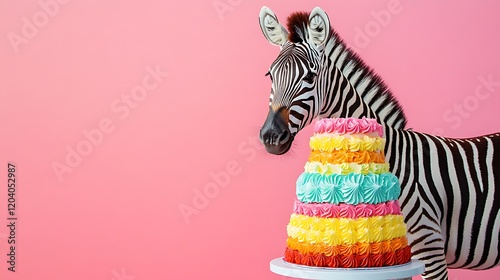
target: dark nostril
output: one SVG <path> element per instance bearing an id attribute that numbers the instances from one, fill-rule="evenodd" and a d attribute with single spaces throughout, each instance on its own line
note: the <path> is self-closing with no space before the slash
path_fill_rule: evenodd
<path id="1" fill-rule="evenodd" d="M 279 139 L 279 143 L 282 144 L 287 143 L 289 141 L 290 137 L 290 132 L 286 131 L 285 131 L 280 135 Z"/>

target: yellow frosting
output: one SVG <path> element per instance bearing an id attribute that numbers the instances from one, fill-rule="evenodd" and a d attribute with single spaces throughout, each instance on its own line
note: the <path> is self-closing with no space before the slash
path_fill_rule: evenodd
<path id="1" fill-rule="evenodd" d="M 326 136 L 319 134 L 311 137 L 310 140 L 310 148 L 313 150 L 317 150 L 321 151 L 330 152 L 337 150 L 352 151 L 352 152 L 359 151 L 383 151 L 385 143 L 385 138 L 364 136 L 363 138 L 356 137 L 352 137 L 347 135 L 331 136 Z"/>
<path id="2" fill-rule="evenodd" d="M 288 236 L 296 239 L 300 242 L 304 242 L 312 244 L 325 244 L 331 246 L 335 246 L 345 244 L 367 243 L 380 242 L 406 236 L 406 227 L 402 215 L 392 215 L 353 219 L 339 218 L 321 218 L 295 214 L 292 214 L 287 229 Z"/>
<path id="3" fill-rule="evenodd" d="M 304 169 L 308 173 L 319 173 L 327 175 L 335 174 L 339 174 L 346 175 L 350 173 L 355 173 L 364 175 L 371 174 L 378 174 L 385 173 L 389 172 L 389 163 L 368 163 L 364 164 L 352 163 L 345 163 L 339 164 L 323 163 L 314 161 L 312 162 L 307 162 Z"/>

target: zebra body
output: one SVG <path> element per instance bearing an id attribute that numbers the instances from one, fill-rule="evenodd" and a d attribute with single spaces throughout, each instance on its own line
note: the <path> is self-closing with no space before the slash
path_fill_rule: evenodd
<path id="1" fill-rule="evenodd" d="M 393 173 L 400 178 L 402 189 L 400 199 L 408 230 L 408 235 L 414 257 L 423 260 L 427 265 L 425 278 L 430 279 L 446 279 L 446 268 L 489 269 L 499 264 L 500 248 L 500 192 L 495 190 L 495 186 L 500 186 L 500 175 L 498 171 L 500 164 L 500 134 L 493 134 L 474 138 L 460 139 L 452 139 L 420 133 L 408 130 L 394 129 L 386 127 L 387 151 L 386 155 Z M 495 166 L 497 171 L 492 170 Z"/>
<path id="2" fill-rule="evenodd" d="M 280 47 L 281 51 L 268 72 L 272 80 L 269 114 L 260 134 L 261 140 L 269 153 L 282 154 L 288 151 L 295 135 L 317 117 L 363 117 L 376 118 L 384 127 L 386 138 L 386 157 L 394 174 L 400 179 L 402 189 L 400 200 L 408 229 L 408 236 L 412 249 L 413 257 L 421 260 L 427 265 L 423 277 L 427 279 L 447 279 L 447 268 L 487 269 L 498 265 L 500 260 L 500 190 L 495 190 L 500 184 L 500 134 L 464 139 L 452 139 L 420 133 L 405 129 L 406 119 L 400 106 L 382 80 L 351 51 L 331 28 L 328 16 L 317 7 L 310 14 L 296 13 L 288 18 L 288 31 L 281 25 L 272 11 L 263 6 L 260 16 L 260 25 L 265 36 L 271 43 Z"/>

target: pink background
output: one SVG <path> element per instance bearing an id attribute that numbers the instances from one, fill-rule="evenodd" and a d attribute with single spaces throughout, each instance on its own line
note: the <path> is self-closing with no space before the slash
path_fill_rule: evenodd
<path id="1" fill-rule="evenodd" d="M 283 254 L 288 220 L 292 207 L 295 181 L 307 158 L 310 127 L 299 135 L 291 153 L 283 157 L 268 156 L 254 140 L 266 115 L 270 83 L 264 75 L 278 52 L 262 36 L 257 20 L 260 7 L 266 5 L 272 8 L 284 23 L 290 12 L 320 6 L 329 14 L 333 26 L 349 45 L 357 48 L 362 57 L 386 80 L 406 110 L 410 127 L 420 131 L 459 137 L 472 136 L 500 131 L 500 123 L 491 119 L 498 114 L 500 86 L 496 85 L 480 100 L 473 94 L 482 77 L 500 81 L 499 31 L 499 1 L 474 1 L 445 2 L 400 0 L 352 1 L 248 1 L 238 0 L 182 1 L 69 1 L 49 7 L 49 17 L 37 0 L 23 1 L 1 1 L 0 6 L 0 86 L 1 142 L 0 149 L 1 181 L 6 184 L 6 164 L 11 161 L 17 165 L 17 273 L 7 272 L 6 241 L 7 188 L 0 188 L 0 279 L 281 279 L 268 270 L 269 261 Z M 499 268 L 482 272 L 452 270 L 450 279 L 498 279 Z M 78 162 L 76 158 L 58 178 L 53 165 L 67 165 L 66 156 L 77 148 L 85 154 Z M 375 17 L 391 3 L 399 8 L 385 22 L 377 23 Z M 10 36 L 23 36 L 24 18 L 39 25 L 35 30 L 26 27 L 24 41 L 11 42 Z M 157 68 L 169 75 L 153 77 L 147 70 Z M 191 207 L 192 213 L 184 218 L 179 207 Z M 84 132 L 94 133 L 94 143 L 90 147 Z M 210 198 L 193 201 L 205 189 Z M 461 116 L 455 110 L 457 106 L 466 106 L 467 111 Z M 105 122 L 101 138 L 95 136 L 101 122 Z M 139 95 L 144 81 L 150 89 Z M 359 32 L 371 34 L 361 42 Z M 133 91 L 138 97 L 126 104 Z"/>

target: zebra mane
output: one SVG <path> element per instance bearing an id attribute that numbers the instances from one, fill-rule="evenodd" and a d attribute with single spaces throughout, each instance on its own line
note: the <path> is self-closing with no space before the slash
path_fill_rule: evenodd
<path id="1" fill-rule="evenodd" d="M 358 56 L 353 50 L 348 47 L 334 29 L 330 26 L 330 33 L 327 45 L 332 44 L 331 59 L 334 64 L 344 75 L 362 98 L 373 111 L 380 119 L 379 120 L 396 129 L 402 129 L 406 127 L 407 120 L 403 109 L 389 88 L 379 75 Z M 288 41 L 295 43 L 299 43 L 308 40 L 308 33 L 307 28 L 309 20 L 309 13 L 305 12 L 293 12 L 287 19 L 287 29 L 289 33 Z M 397 119 L 393 119 L 389 120 L 390 116 L 396 116 Z"/>
<path id="2" fill-rule="evenodd" d="M 287 27 L 289 34 L 288 41 L 295 43 L 299 43 L 307 40 L 308 33 L 307 28 L 309 20 L 309 13 L 303 12 L 293 12 L 287 19 Z"/>

